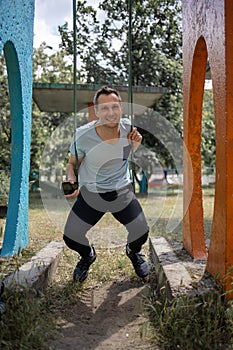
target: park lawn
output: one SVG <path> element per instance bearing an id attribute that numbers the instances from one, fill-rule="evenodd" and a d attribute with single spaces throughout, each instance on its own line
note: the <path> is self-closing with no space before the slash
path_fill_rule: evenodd
<path id="1" fill-rule="evenodd" d="M 20 266 L 52 240 L 62 241 L 63 231 L 63 226 L 65 222 L 67 214 L 63 214 L 63 208 L 56 206 L 57 201 L 54 197 L 53 210 L 51 214 L 51 206 L 46 208 L 46 204 L 41 199 L 40 193 L 30 193 L 29 216 L 29 245 L 17 256 L 10 258 L 0 258 L 1 269 L 0 270 L 0 278 L 4 278 Z M 149 191 L 149 195 L 145 197 L 138 197 L 149 223 L 151 236 L 161 236 L 178 241 L 182 241 L 182 189 L 178 188 L 167 188 L 164 186 Z M 125 244 L 127 233 L 122 225 L 115 220 L 111 214 L 107 213 L 92 230 L 89 237 L 92 243 L 96 243 L 97 247 L 110 249 L 123 247 Z M 204 219 L 207 239 L 210 235 L 212 219 L 214 194 L 214 189 L 209 188 L 203 191 Z M 62 218 L 61 222 L 58 223 L 57 217 Z M 78 260 L 76 254 L 74 259 Z M 173 212 L 175 207 L 175 214 Z"/>
<path id="2" fill-rule="evenodd" d="M 110 214 L 106 214 L 96 226 L 90 236 L 95 244 L 95 240 L 98 259 L 90 270 L 90 277 L 84 286 L 74 285 L 72 281 L 72 273 L 78 259 L 77 254 L 66 248 L 59 264 L 54 282 L 43 292 L 38 293 L 32 290 L 23 289 L 6 291 L 4 297 L 6 308 L 0 342 L 16 346 L 13 348 L 19 348 L 19 343 L 27 348 L 43 349 L 43 344 L 49 339 L 56 337 L 57 321 L 66 314 L 68 310 L 72 311 L 82 295 L 89 295 L 91 289 L 102 288 L 110 282 L 122 281 L 126 278 L 131 280 L 136 278 L 133 268 L 129 262 L 124 250 L 126 234 L 122 227 Z M 55 205 L 59 202 L 56 198 L 52 199 L 52 205 L 49 212 L 42 201 L 39 193 L 30 193 L 29 220 L 29 245 L 20 255 L 9 259 L 0 259 L 1 271 L 0 278 L 4 278 L 10 273 L 14 271 L 52 240 L 62 240 L 63 233 L 58 218 L 63 218 L 63 208 Z M 182 193 L 173 188 L 168 190 L 160 188 L 152 193 L 147 197 L 139 197 L 140 201 L 150 224 L 152 236 L 164 236 L 169 239 L 182 241 L 182 232 L 180 219 L 182 215 L 180 206 L 176 211 L 174 217 L 177 227 L 170 233 L 166 233 L 166 227 L 177 200 L 177 192 L 182 200 Z M 212 192 L 206 195 L 204 199 L 206 210 L 207 220 L 211 221 L 213 197 Z M 148 254 L 148 244 L 142 249 Z M 106 236 L 110 236 L 111 240 L 106 242 Z M 103 240 L 105 244 L 101 247 Z"/>

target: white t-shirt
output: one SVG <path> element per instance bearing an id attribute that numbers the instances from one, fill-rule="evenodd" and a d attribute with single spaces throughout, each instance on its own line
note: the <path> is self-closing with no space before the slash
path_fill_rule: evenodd
<path id="1" fill-rule="evenodd" d="M 80 186 L 86 186 L 89 191 L 102 193 L 117 190 L 127 186 L 130 182 L 130 176 L 128 166 L 128 159 L 131 149 L 127 136 L 131 129 L 130 119 L 125 118 L 120 118 L 120 136 L 118 140 L 115 144 L 110 144 L 102 140 L 98 135 L 95 128 L 96 120 L 78 128 L 76 130 L 70 149 L 71 154 L 75 156 L 75 143 L 78 156 L 78 158 L 84 158 L 79 169 L 79 182 Z"/>

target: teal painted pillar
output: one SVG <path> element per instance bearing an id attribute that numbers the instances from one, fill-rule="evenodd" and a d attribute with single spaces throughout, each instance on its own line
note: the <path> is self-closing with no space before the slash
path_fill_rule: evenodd
<path id="1" fill-rule="evenodd" d="M 30 164 L 31 109 L 32 103 L 32 66 L 33 44 L 34 4 L 34 0 L 0 0 L 0 53 L 4 51 L 7 67 L 10 100 L 11 116 L 12 139 L 11 150 L 11 174 L 10 191 L 8 203 L 8 210 L 1 256 L 12 256 L 16 254 L 28 245 L 28 187 Z"/>

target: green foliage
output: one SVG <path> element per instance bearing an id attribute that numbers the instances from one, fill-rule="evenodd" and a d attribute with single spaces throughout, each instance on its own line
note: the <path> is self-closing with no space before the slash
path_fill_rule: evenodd
<path id="1" fill-rule="evenodd" d="M 141 116 L 135 116 L 135 123 L 137 126 L 143 137 L 143 145 L 153 153 L 158 159 L 160 164 L 165 168 L 180 168 L 182 163 L 182 154 L 183 144 L 182 137 L 174 126 L 163 117 L 157 112 L 153 110 L 149 109 Z"/>
<path id="2" fill-rule="evenodd" d="M 181 50 L 182 46 L 181 25 L 181 1 L 164 1 L 147 0 L 145 1 L 132 1 L 132 77 L 133 85 L 152 86 L 166 86 L 171 91 L 178 86 L 180 91 L 181 73 Z M 96 20 L 97 16 L 96 10 L 92 7 L 87 5 L 86 1 L 78 1 L 77 8 L 77 48 L 82 64 L 79 68 L 81 82 L 89 83 L 112 84 L 127 84 L 128 80 L 128 39 L 127 35 L 128 31 L 128 12 L 127 3 L 115 0 L 110 3 L 105 0 L 99 2 L 99 12 L 101 15 L 101 21 Z M 72 31 L 68 31 L 67 23 L 59 28 L 62 40 L 62 47 L 66 49 L 67 53 L 71 55 L 73 51 L 72 46 Z M 101 75 L 106 70 L 104 77 Z"/>
<path id="3" fill-rule="evenodd" d="M 33 77 L 34 81 L 53 83 L 65 83 L 72 83 L 72 65 L 66 58 L 65 51 L 60 51 L 50 55 L 46 53 L 51 51 L 45 43 L 42 43 L 40 47 L 34 50 L 33 69 Z M 41 113 L 33 102 L 32 115 L 31 150 L 31 169 L 39 169 L 40 160 L 44 145 L 56 127 L 62 123 L 67 118 L 67 114 L 63 113 Z M 0 58 L 0 110 L 0 144 L 3 151 L 0 155 L 0 159 L 1 169 L 9 171 L 11 164 L 11 134 L 10 111 L 9 95 L 7 77 L 6 64 L 3 54 Z"/>
<path id="4" fill-rule="evenodd" d="M 8 202 L 9 191 L 10 185 L 10 177 L 9 173 L 5 172 L 6 171 L 1 171 L 0 174 L 0 204 L 2 205 L 6 205 Z"/>
<path id="5" fill-rule="evenodd" d="M 51 48 L 47 46 L 45 42 L 43 42 L 38 49 L 34 49 L 33 66 L 33 78 L 35 83 L 37 81 L 45 83 L 72 83 L 72 62 L 66 58 L 65 50 L 51 54 Z M 57 113 L 45 112 L 40 112 L 35 104 L 33 102 L 32 128 L 31 139 L 31 170 L 39 169 L 41 158 L 45 144 L 49 139 L 52 133 L 58 126 L 64 122 L 69 115 L 65 113 L 55 112 Z"/>
<path id="6" fill-rule="evenodd" d="M 0 55 L 0 148 L 1 146 L 0 159 L 1 169 L 8 170 L 10 169 L 11 153 L 11 137 L 10 116 L 10 107 L 8 87 L 7 74 L 6 67 L 6 63 L 3 55 Z"/>
<path id="7" fill-rule="evenodd" d="M 182 42 L 181 19 L 181 1 L 147 0 L 146 1 L 132 1 L 132 26 L 131 30 L 132 40 L 132 85 L 167 87 L 168 93 L 153 107 L 172 123 L 182 135 Z M 128 41 L 129 25 L 129 16 L 127 3 L 116 0 L 109 2 L 105 0 L 99 2 L 98 12 L 85 1 L 77 3 L 77 48 L 81 63 L 78 68 L 80 82 L 89 83 L 124 85 L 128 85 L 129 63 Z M 73 52 L 72 45 L 72 33 L 66 25 L 59 27 L 62 40 L 62 46 L 70 56 Z M 159 152 L 163 163 L 173 166 L 171 158 L 159 141 L 150 146 L 156 153 Z M 150 135 L 144 135 L 146 143 L 151 139 Z M 141 118 L 145 118 L 144 114 Z"/>
<path id="8" fill-rule="evenodd" d="M 44 41 L 39 48 L 34 49 L 33 60 L 33 82 L 48 83 L 73 83 L 72 64 L 72 60 L 68 59 L 64 50 L 53 52 L 53 49 L 47 45 Z"/>
<path id="9" fill-rule="evenodd" d="M 153 0 L 133 0 L 132 5 L 132 80 L 134 85 L 166 87 L 168 91 L 157 103 L 153 108 L 162 115 L 172 124 L 182 137 L 183 122 L 182 117 L 182 39 L 181 16 L 181 1 Z M 127 3 L 116 0 L 111 1 L 101 0 L 98 9 L 87 4 L 87 1 L 77 1 L 77 52 L 78 56 L 77 79 L 79 83 L 90 83 L 124 85 L 128 85 L 128 12 Z M 66 24 L 59 26 L 61 37 L 61 50 L 55 52 L 44 42 L 34 51 L 33 64 L 33 81 L 48 83 L 73 83 L 72 65 L 73 57 L 73 34 Z M 37 107 L 33 102 L 31 149 L 31 170 L 38 169 L 44 146 L 52 133 L 69 115 L 62 113 L 44 113 L 39 111 Z M 0 146 L 3 151 L 0 155 L 1 169 L 9 170 L 11 162 L 11 134 L 9 97 L 5 59 L 3 54 L 0 58 Z M 215 139 L 213 117 L 213 102 L 208 98 L 209 92 L 204 95 L 203 112 L 203 128 L 202 151 L 203 165 L 210 167 L 215 166 Z M 145 146 L 153 151 L 164 166 L 174 168 L 174 162 L 171 155 L 160 140 L 154 138 L 152 134 L 143 132 Z M 149 113 L 139 117 L 139 119 L 148 122 Z M 152 118 L 153 128 L 156 127 L 156 120 Z M 141 128 L 144 126 L 138 123 Z"/>
<path id="10" fill-rule="evenodd" d="M 31 170 L 39 169 L 41 158 L 46 142 L 49 142 L 50 137 L 52 133 L 56 128 L 56 127 L 64 122 L 68 116 L 66 113 L 51 113 L 39 112 L 37 107 L 35 105 L 34 108 L 32 122 L 31 145 Z"/>
<path id="11" fill-rule="evenodd" d="M 202 295 L 190 296 L 187 294 L 183 296 L 178 296 L 171 300 L 167 299 L 163 289 L 158 294 L 152 293 L 150 302 L 148 304 L 148 308 L 150 315 L 152 324 L 155 330 L 154 335 L 154 340 L 160 349 L 180 349 L 191 350 L 195 349 L 212 350 L 227 349 L 229 344 L 231 344 L 233 335 L 232 312 L 232 308 L 231 303 L 227 301 L 224 295 L 216 291 L 211 291 Z"/>
<path id="12" fill-rule="evenodd" d="M 202 163 L 204 167 L 206 167 L 214 169 L 215 167 L 216 154 L 215 131 L 214 108 L 213 95 L 213 91 L 211 90 L 205 90 L 203 102 L 202 119 L 202 142 L 201 146 L 202 156 Z"/>

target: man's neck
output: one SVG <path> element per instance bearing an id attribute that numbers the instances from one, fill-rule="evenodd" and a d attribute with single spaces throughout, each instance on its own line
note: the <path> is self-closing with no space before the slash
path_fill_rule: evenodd
<path id="1" fill-rule="evenodd" d="M 116 127 L 108 127 L 108 125 L 104 124 L 105 125 L 98 123 L 96 125 L 96 131 L 99 136 L 102 140 L 112 144 L 116 143 L 119 138 L 119 133 L 120 129 L 119 125 L 116 125 Z"/>

